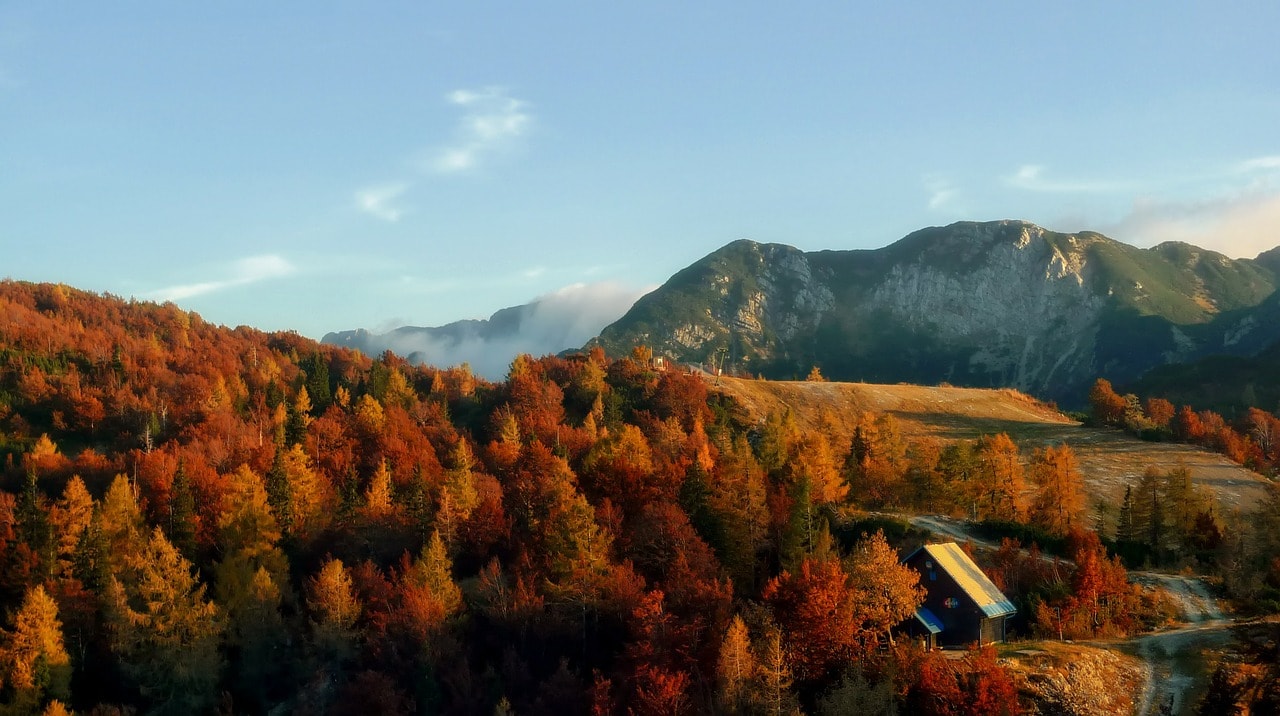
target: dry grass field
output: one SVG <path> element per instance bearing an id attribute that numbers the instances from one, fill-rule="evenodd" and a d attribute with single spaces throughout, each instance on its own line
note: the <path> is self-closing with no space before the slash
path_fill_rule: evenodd
<path id="1" fill-rule="evenodd" d="M 775 381 L 707 377 L 712 390 L 730 396 L 744 413 L 741 417 L 758 422 L 771 412 L 789 408 L 802 429 L 815 429 L 826 424 L 840 442 L 840 449 L 847 448 L 856 418 L 861 412 L 890 413 L 901 422 L 903 433 L 910 438 L 930 437 L 945 441 L 973 439 L 985 434 L 1007 433 L 1029 453 L 1031 447 L 1067 442 L 1075 450 L 1092 496 L 1118 505 L 1126 485 L 1135 482 L 1149 465 L 1165 471 L 1181 463 L 1189 468 L 1196 483 L 1212 490 L 1227 510 L 1252 508 L 1263 496 L 1266 479 L 1212 452 L 1186 445 L 1144 442 L 1114 430 L 1084 427 L 1047 405 L 1014 390 L 823 382 Z"/>

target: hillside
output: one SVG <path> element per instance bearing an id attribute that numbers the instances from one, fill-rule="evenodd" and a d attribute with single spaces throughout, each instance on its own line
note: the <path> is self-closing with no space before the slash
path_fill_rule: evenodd
<path id="1" fill-rule="evenodd" d="M 815 364 L 831 379 L 881 382 L 949 383 L 979 387 L 1009 386 L 1067 404 L 1081 404 L 1087 384 L 1100 375 L 1122 384 L 1136 379 L 1154 367 L 1219 352 L 1249 355 L 1280 338 L 1280 322 L 1275 321 L 1277 276 L 1273 260 L 1235 260 L 1179 242 L 1142 250 L 1095 233 L 1062 234 L 1017 220 L 926 228 L 878 250 L 804 252 L 789 246 L 737 240 L 679 272 L 602 332 L 596 342 L 618 356 L 640 343 L 687 363 L 707 363 L 723 355 L 733 370 L 778 379 L 801 377 Z"/>
<path id="2" fill-rule="evenodd" d="M 1144 396 L 1161 397 L 1177 404 L 1188 404 L 1200 409 L 1210 409 L 1230 418 L 1243 414 L 1249 407 L 1260 407 L 1270 410 L 1280 410 L 1280 341 L 1254 356 L 1214 355 L 1195 362 L 1158 367 L 1134 383 L 1123 387 L 1125 391 Z"/>
<path id="3" fill-rule="evenodd" d="M 842 447 L 848 445 L 856 416 L 863 411 L 891 414 L 901 422 L 903 433 L 909 438 L 933 438 L 944 441 L 967 440 L 1002 432 L 1007 433 L 1028 451 L 1035 446 L 1068 443 L 1077 455 L 1091 496 L 1119 504 L 1125 485 L 1135 483 L 1149 465 L 1166 471 L 1182 463 L 1190 469 L 1195 483 L 1212 490 L 1226 508 L 1251 508 L 1265 498 L 1267 480 L 1213 452 L 1187 445 L 1145 442 L 1113 429 L 1085 427 L 1034 399 L 1013 390 L 826 382 L 766 381 L 721 377 L 718 381 L 712 380 L 712 390 L 729 396 L 741 410 L 743 421 L 761 423 L 770 412 L 791 409 L 802 429 L 815 430 L 834 415 Z"/>

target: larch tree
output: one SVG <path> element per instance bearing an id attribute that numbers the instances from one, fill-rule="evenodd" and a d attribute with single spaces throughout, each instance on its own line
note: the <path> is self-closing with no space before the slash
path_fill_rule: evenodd
<path id="1" fill-rule="evenodd" d="M 210 709 L 216 698 L 222 663 L 218 648 L 223 626 L 222 616 L 217 606 L 205 598 L 205 588 L 192 573 L 192 566 L 167 539 L 157 527 L 140 551 L 127 555 L 122 569 L 108 580 L 104 610 L 114 649 L 125 672 L 137 685 L 142 694 L 158 713 L 194 713 Z"/>
<path id="2" fill-rule="evenodd" d="M 786 410 L 769 413 L 761 429 L 761 433 L 756 445 L 756 452 L 760 466 L 773 477 L 781 478 L 790 458 L 793 453 L 793 446 L 799 441 L 800 434 L 792 414 Z"/>
<path id="3" fill-rule="evenodd" d="M 1065 443 L 1058 446 L 1050 446 L 1035 450 L 1030 462 L 1031 481 L 1039 487 L 1031 508 L 1031 521 L 1054 534 L 1063 535 L 1072 527 L 1081 523 L 1085 508 L 1085 497 L 1082 478 L 1074 451 Z"/>
<path id="4" fill-rule="evenodd" d="M 581 619 L 582 637 L 585 643 L 588 613 L 598 600 L 603 581 L 610 569 L 609 554 L 612 536 L 596 522 L 594 510 L 581 493 L 573 490 L 554 506 L 547 522 L 548 533 L 546 539 L 547 556 L 550 576 L 547 584 L 549 595 L 553 600 L 578 613 Z"/>
<path id="5" fill-rule="evenodd" d="M 816 505 L 827 505 L 843 503 L 849 491 L 849 486 L 842 478 L 830 445 L 824 433 L 820 431 L 812 431 L 800 438 L 795 445 L 789 464 L 794 480 L 803 477 L 808 478 L 811 487 L 810 498 Z"/>
<path id="6" fill-rule="evenodd" d="M 740 616 L 735 615 L 730 624 L 721 643 L 717 663 L 717 702 L 722 710 L 727 713 L 739 713 L 747 711 L 752 700 L 752 687 L 758 666 L 755 660 L 747 627 Z"/>
<path id="7" fill-rule="evenodd" d="M 921 586 L 919 573 L 902 564 L 896 551 L 888 544 L 882 530 L 859 541 L 846 561 L 846 569 L 855 607 L 864 629 L 872 635 L 884 635 L 889 642 L 893 642 L 891 629 L 912 615 L 925 598 L 925 589 Z"/>
<path id="8" fill-rule="evenodd" d="M 57 544 L 57 563 L 55 567 L 56 575 L 67 576 L 72 572 L 75 550 L 82 534 L 91 521 L 94 507 L 93 499 L 86 488 L 82 479 L 77 475 L 73 475 L 68 481 L 60 499 L 51 508 L 49 517 Z"/>
<path id="9" fill-rule="evenodd" d="M 362 606 L 356 595 L 351 577 L 341 560 L 331 558 L 325 562 L 318 574 L 309 580 L 307 604 L 311 617 L 313 644 L 321 661 L 337 667 L 355 656 L 359 644 L 360 634 L 357 623 L 362 611 Z"/>
<path id="10" fill-rule="evenodd" d="M 0 677 L 0 684 L 7 683 L 16 693 L 15 706 L 26 704 L 37 705 L 46 698 L 68 699 L 70 695 L 71 666 L 70 659 L 63 642 L 62 625 L 58 618 L 57 605 L 42 586 L 38 585 L 27 590 L 14 620 L 13 631 L 7 635 L 0 631 Z"/>
<path id="11" fill-rule="evenodd" d="M 981 513 L 985 518 L 1019 522 L 1025 515 L 1025 477 L 1017 445 L 1004 432 L 993 436 L 985 436 L 980 439 L 978 448 L 980 469 L 977 482 L 980 486 L 981 498 L 978 506 Z"/>
<path id="12" fill-rule="evenodd" d="M 762 711 L 769 716 L 790 716 L 801 713 L 798 700 L 791 688 L 794 681 L 794 677 L 789 654 L 784 644 L 782 633 L 777 627 L 770 627 L 766 632 L 758 647 L 758 652 L 755 657 Z"/>
<path id="13" fill-rule="evenodd" d="M 364 494 L 364 504 L 361 511 L 367 519 L 374 520 L 384 519 L 390 515 L 393 507 L 392 492 L 392 476 L 385 459 L 379 461 L 378 465 L 370 479 L 369 484 Z"/>
<path id="14" fill-rule="evenodd" d="M 479 503 L 479 495 L 476 488 L 474 472 L 477 462 L 467 440 L 459 438 L 450 457 L 451 468 L 446 472 L 444 489 L 450 492 L 454 506 L 462 520 L 468 519 Z"/>
<path id="15" fill-rule="evenodd" d="M 217 547 L 223 557 L 214 567 L 216 600 L 234 620 L 252 599 L 253 581 L 258 570 L 265 569 L 276 585 L 288 583 L 288 561 L 279 546 L 281 531 L 271 511 L 263 482 L 246 464 L 227 477 L 229 486 L 217 519 Z"/>
<path id="16" fill-rule="evenodd" d="M 902 437 L 899 422 L 890 414 L 874 415 L 865 411 L 858 417 L 844 467 L 845 478 L 851 487 L 851 494 L 855 502 L 867 507 L 876 508 L 897 504 L 901 499 L 902 483 L 908 466 L 906 441 Z"/>
<path id="17" fill-rule="evenodd" d="M 975 517 L 977 504 L 982 496 L 978 478 L 980 470 L 976 443 L 971 441 L 958 441 L 943 448 L 938 457 L 937 468 L 944 485 L 946 504 L 959 508 Z"/>
<path id="18" fill-rule="evenodd" d="M 759 566 L 758 554 L 767 546 L 769 535 L 769 517 L 765 472 L 756 460 L 745 435 L 740 435 L 721 447 L 720 458 L 709 481 L 708 509 L 718 515 L 724 538 L 724 545 L 715 545 L 720 560 L 739 586 L 756 584 L 756 571 Z"/>
<path id="19" fill-rule="evenodd" d="M 460 612 L 463 607 L 462 594 L 452 576 L 452 564 L 443 541 L 438 532 L 433 532 L 421 553 L 404 575 L 401 590 L 401 620 L 414 638 L 421 644 L 426 644 L 431 633 L 444 624 L 446 620 Z"/>
<path id="20" fill-rule="evenodd" d="M 107 545 L 106 557 L 114 569 L 121 567 L 126 556 L 135 553 L 146 540 L 144 519 L 137 502 L 133 485 L 124 475 L 117 475 L 112 482 L 102 500 L 99 511 L 101 520 L 102 533 Z"/>
<path id="21" fill-rule="evenodd" d="M 286 480 L 292 516 L 292 521 L 290 534 L 305 538 L 322 531 L 332 518 L 330 509 L 333 498 L 331 485 L 317 474 L 308 455 L 301 446 L 295 444 L 286 450 L 282 458 L 282 466 Z"/>

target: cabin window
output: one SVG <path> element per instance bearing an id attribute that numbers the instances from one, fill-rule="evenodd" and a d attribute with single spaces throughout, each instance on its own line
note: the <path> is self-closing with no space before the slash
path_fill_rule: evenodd
<path id="1" fill-rule="evenodd" d="M 959 607 L 959 600 L 955 597 L 948 597 L 944 602 L 945 607 L 953 609 Z"/>
<path id="2" fill-rule="evenodd" d="M 935 571 L 931 569 L 929 572 L 929 577 L 930 581 L 936 581 L 936 571 Z"/>
<path id="3" fill-rule="evenodd" d="M 933 569 L 933 564 L 931 561 L 927 560 L 925 562 L 925 567 L 929 569 Z"/>

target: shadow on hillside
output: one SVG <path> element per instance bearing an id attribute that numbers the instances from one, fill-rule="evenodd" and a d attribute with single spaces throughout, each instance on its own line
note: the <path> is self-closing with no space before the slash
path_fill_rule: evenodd
<path id="1" fill-rule="evenodd" d="M 915 411 L 890 411 L 897 419 L 926 426 L 928 433 L 943 440 L 975 439 L 985 435 L 1005 433 L 1016 441 L 1054 443 L 1069 440 L 1078 430 L 1078 425 L 1070 423 L 1048 423 L 1031 420 L 1020 420 Z"/>

